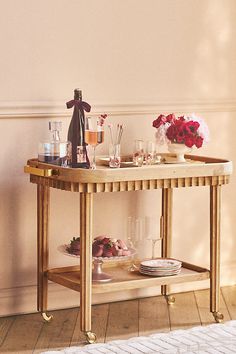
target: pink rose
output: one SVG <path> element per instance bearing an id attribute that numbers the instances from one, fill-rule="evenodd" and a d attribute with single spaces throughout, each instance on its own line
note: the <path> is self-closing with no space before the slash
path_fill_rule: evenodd
<path id="1" fill-rule="evenodd" d="M 175 115 L 173 113 L 166 116 L 166 122 L 171 123 L 175 121 L 176 119 Z"/>
<path id="2" fill-rule="evenodd" d="M 161 114 L 157 119 L 153 121 L 153 127 L 158 128 L 162 125 L 166 123 L 166 118 L 165 116 Z"/>
<path id="3" fill-rule="evenodd" d="M 166 134 L 167 138 L 172 142 L 176 139 L 176 136 L 178 132 L 178 127 L 177 129 L 176 125 L 172 124 L 174 125 L 172 125 L 167 129 Z"/>
<path id="4" fill-rule="evenodd" d="M 184 143 L 184 133 L 185 132 L 181 131 L 176 135 L 176 139 L 177 143 Z"/>
<path id="5" fill-rule="evenodd" d="M 201 136 L 197 136 L 196 139 L 195 144 L 197 148 L 203 147 L 202 146 L 203 142 L 203 138 Z"/>
<path id="6" fill-rule="evenodd" d="M 190 122 L 186 122 L 185 127 L 185 128 L 187 132 L 195 134 L 200 125 L 198 122 L 192 121 L 188 121 Z"/>
<path id="7" fill-rule="evenodd" d="M 190 136 L 186 136 L 188 137 L 185 137 L 185 141 L 184 141 L 186 146 L 190 148 L 192 148 L 192 147 L 195 143 L 195 138 Z"/>

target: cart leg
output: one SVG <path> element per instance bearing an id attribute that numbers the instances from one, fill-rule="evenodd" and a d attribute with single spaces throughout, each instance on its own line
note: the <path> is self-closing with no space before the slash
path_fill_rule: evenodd
<path id="1" fill-rule="evenodd" d="M 162 245 L 161 256 L 164 257 L 170 257 L 171 255 L 171 247 L 172 225 L 172 189 L 170 188 L 165 188 L 163 189 L 162 190 L 162 213 L 160 226 L 160 230 L 162 241 Z M 162 287 L 161 285 L 161 291 L 162 295 L 164 295 L 166 299 L 168 304 L 172 304 L 176 301 L 175 300 L 174 296 L 168 294 L 168 289 L 167 285 L 163 285 Z"/>
<path id="2" fill-rule="evenodd" d="M 47 315 L 46 310 L 47 312 L 48 283 L 47 275 L 48 265 L 48 237 L 49 215 L 49 211 L 50 191 L 49 187 L 44 186 L 39 184 L 37 187 L 37 308 L 41 313 L 44 320 L 48 322 L 52 319 L 52 315 Z"/>
<path id="3" fill-rule="evenodd" d="M 211 186 L 210 189 L 210 309 L 216 322 L 221 322 L 224 318 L 223 314 L 219 312 L 219 305 L 220 283 L 220 218 L 221 196 L 221 186 Z"/>
<path id="4" fill-rule="evenodd" d="M 81 331 L 85 332 L 87 343 L 93 343 L 96 341 L 96 337 L 95 333 L 91 332 L 91 308 L 92 286 L 92 234 L 93 194 L 89 193 L 81 193 L 80 196 L 80 245 L 81 249 L 80 256 L 80 286 L 81 284 L 80 293 L 80 317 Z"/>

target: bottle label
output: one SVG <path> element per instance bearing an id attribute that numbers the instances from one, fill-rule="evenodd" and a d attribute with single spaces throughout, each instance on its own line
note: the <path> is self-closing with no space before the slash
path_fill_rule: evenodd
<path id="1" fill-rule="evenodd" d="M 60 143 L 60 157 L 63 157 L 67 155 L 67 143 Z"/>
<path id="2" fill-rule="evenodd" d="M 77 146 L 77 163 L 86 163 L 86 155 L 85 150 L 83 146 Z"/>

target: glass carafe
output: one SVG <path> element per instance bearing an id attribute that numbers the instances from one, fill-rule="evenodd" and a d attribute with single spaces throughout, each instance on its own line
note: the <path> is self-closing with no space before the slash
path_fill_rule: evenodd
<path id="1" fill-rule="evenodd" d="M 71 143 L 68 141 L 60 141 L 60 132 L 62 129 L 62 122 L 58 121 L 49 121 L 49 128 L 51 135 L 50 141 L 40 142 L 39 145 L 38 156 L 38 160 L 41 162 L 67 167 L 71 165 Z"/>

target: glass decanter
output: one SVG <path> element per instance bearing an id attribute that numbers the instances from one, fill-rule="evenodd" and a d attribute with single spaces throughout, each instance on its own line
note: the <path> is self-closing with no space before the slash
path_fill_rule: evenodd
<path id="1" fill-rule="evenodd" d="M 62 129 L 62 122 L 58 121 L 49 121 L 49 130 L 51 134 L 51 138 L 50 141 L 42 142 L 39 143 L 38 157 L 38 161 L 42 162 L 61 166 L 66 167 L 70 165 L 71 159 L 71 143 L 68 141 L 60 141 L 60 132 Z"/>

